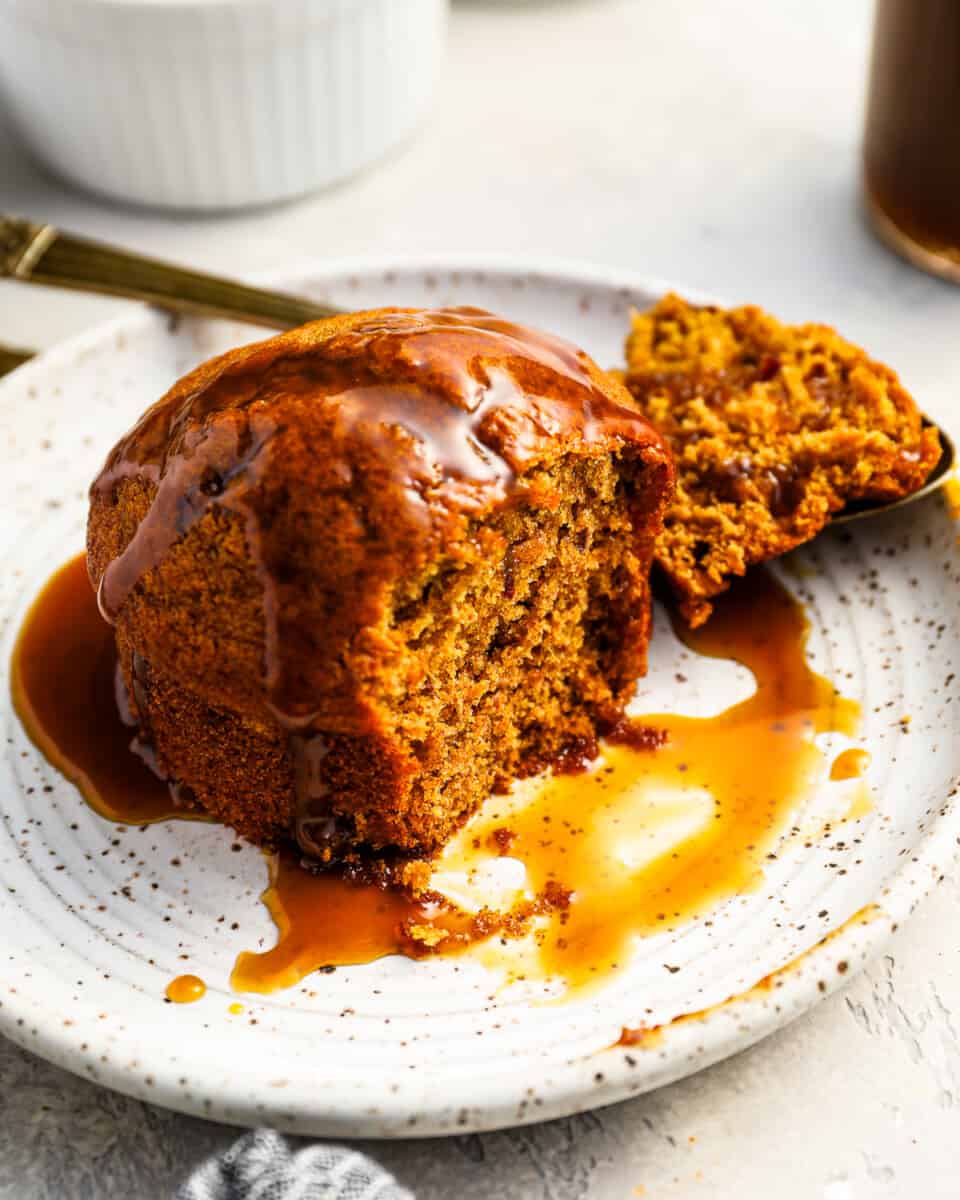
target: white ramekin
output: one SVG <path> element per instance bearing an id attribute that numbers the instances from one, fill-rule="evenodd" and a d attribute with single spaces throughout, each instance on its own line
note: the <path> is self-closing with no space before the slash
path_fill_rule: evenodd
<path id="1" fill-rule="evenodd" d="M 346 177 L 378 158 L 413 131 L 428 106 L 443 48 L 448 0 L 0 0 L 0 87 L 16 127 L 35 155 L 57 173 L 89 189 L 134 203 L 188 209 L 221 209 L 262 204 L 300 195 Z"/>

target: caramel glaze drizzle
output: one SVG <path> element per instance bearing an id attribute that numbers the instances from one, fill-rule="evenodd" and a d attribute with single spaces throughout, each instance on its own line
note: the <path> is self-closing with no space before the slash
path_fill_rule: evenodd
<path id="1" fill-rule="evenodd" d="M 207 990 L 205 982 L 197 976 L 190 974 L 186 974 L 177 977 L 170 982 L 165 990 L 165 996 L 171 1003 L 184 1004 L 193 1003 L 203 998 Z"/>
<path id="2" fill-rule="evenodd" d="M 601 981 L 625 961 L 635 936 L 664 931 L 703 915 L 726 898 L 761 884 L 764 865 L 805 792 L 822 772 L 824 758 L 812 739 L 825 731 L 852 732 L 860 710 L 807 665 L 804 650 L 808 627 L 801 608 L 769 573 L 755 571 L 719 601 L 709 624 L 694 632 L 678 630 L 695 653 L 738 660 L 755 674 L 756 693 L 714 717 L 696 718 L 664 713 L 639 716 L 602 748 L 601 760 L 587 772 L 552 776 L 518 806 L 494 796 L 434 865 L 434 884 L 444 875 L 467 876 L 495 856 L 518 859 L 525 868 L 528 894 L 507 911 L 467 912 L 435 893 L 415 902 L 395 892 L 380 895 L 329 876 L 310 879 L 291 854 L 274 859 L 265 900 L 279 931 L 278 945 L 266 953 L 240 955 L 232 981 L 237 990 L 265 992 L 296 982 L 315 968 L 370 960 L 387 954 L 476 953 L 493 966 L 507 964 L 511 978 L 562 978 L 573 990 Z M 532 930 L 536 945 L 512 967 L 501 941 Z"/>
<path id="3" fill-rule="evenodd" d="M 310 874 L 291 850 L 273 858 L 266 902 L 279 930 L 278 944 L 268 952 L 240 954 L 232 980 L 238 991 L 266 992 L 292 985 L 319 967 L 364 963 L 389 954 L 476 953 L 501 966 L 507 940 L 534 931 L 532 953 L 514 973 L 535 979 L 561 977 L 574 989 L 601 980 L 624 959 L 634 937 L 687 921 L 762 879 L 762 868 L 805 791 L 824 765 L 813 739 L 817 732 L 853 730 L 858 708 L 808 667 L 804 652 L 807 627 L 801 608 L 769 574 L 756 570 L 719 601 L 709 624 L 683 638 L 695 653 L 735 659 L 752 670 L 756 693 L 714 717 L 696 718 L 663 713 L 639 717 L 601 748 L 602 756 L 590 769 L 537 783 L 514 805 L 509 797 L 493 797 L 433 866 L 433 887 L 444 873 L 475 870 L 497 858 L 519 859 L 526 871 L 526 895 L 501 908 L 469 909 L 450 899 L 450 888 L 413 899 L 404 893 L 336 874 Z M 24 622 L 14 653 L 12 677 L 15 706 L 31 738 L 105 818 L 133 823 L 194 814 L 177 810 L 165 785 L 128 748 L 132 732 L 123 723 L 114 698 L 115 650 L 112 630 L 100 619 L 81 556 L 56 573 Z M 655 851 L 630 858 L 646 841 Z"/>
<path id="4" fill-rule="evenodd" d="M 850 748 L 841 752 L 832 763 L 830 773 L 830 780 L 839 781 L 860 778 L 863 774 L 870 761 L 869 751 L 859 748 Z"/>
<path id="5" fill-rule="evenodd" d="M 95 509 L 112 508 L 123 480 L 141 479 L 154 491 L 149 509 L 130 539 L 94 580 L 101 614 L 113 624 L 139 580 L 215 505 L 236 515 L 244 524 L 247 546 L 261 585 L 264 620 L 264 715 L 287 729 L 299 784 L 297 834 L 306 853 L 315 850 L 315 827 L 328 820 L 317 775 L 327 735 L 368 733 L 374 720 L 338 652 L 375 620 L 385 581 L 410 573 L 472 516 L 522 493 L 524 472 L 564 443 L 624 447 L 662 471 L 670 460 L 659 437 L 640 415 L 605 394 L 600 369 L 566 341 L 467 308 L 431 311 L 393 310 L 309 326 L 208 362 L 173 388 L 115 447 L 90 492 Z M 345 557 L 336 529 L 318 527 L 323 512 L 339 514 L 324 524 L 361 524 L 351 554 Z M 312 553 L 330 563 L 329 575 L 305 574 L 295 564 Z M 290 463 L 302 464 L 304 480 L 290 482 Z"/>
<path id="6" fill-rule="evenodd" d="M 99 815 L 112 822 L 146 824 L 176 816 L 192 819 L 206 819 L 198 810 L 178 810 L 166 782 L 148 769 L 144 754 L 131 753 L 133 737 L 125 688 L 117 686 L 117 658 L 113 630 L 101 618 L 88 580 L 85 556 L 79 555 L 57 571 L 38 598 L 21 628 L 12 662 L 12 691 L 15 708 L 29 735 L 50 763 L 79 788 L 87 802 Z"/>

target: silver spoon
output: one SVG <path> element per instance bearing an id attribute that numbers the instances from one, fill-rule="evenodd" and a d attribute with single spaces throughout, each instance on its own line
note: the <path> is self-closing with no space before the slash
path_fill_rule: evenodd
<path id="1" fill-rule="evenodd" d="M 245 285 L 238 282 L 186 269 L 60 231 L 52 226 L 0 214 L 0 278 L 143 300 L 170 311 L 236 320 L 281 329 L 340 314 L 343 310 L 282 292 Z M 925 497 L 944 483 L 955 464 L 955 446 L 950 437 L 938 426 L 942 450 L 940 460 L 923 486 L 909 495 L 888 503 L 856 503 L 848 506 L 832 517 L 832 524 L 847 523 L 896 509 Z M 30 358 L 28 351 L 0 348 L 0 376 Z M 935 424 L 924 416 L 925 424 Z"/>
<path id="2" fill-rule="evenodd" d="M 941 450 L 940 459 L 923 485 L 915 491 L 901 498 L 883 503 L 864 501 L 850 503 L 831 517 L 831 525 L 845 524 L 904 507 L 929 495 L 944 485 L 954 468 L 956 452 L 954 442 L 943 429 L 924 416 L 924 425 L 936 427 L 939 435 Z"/>

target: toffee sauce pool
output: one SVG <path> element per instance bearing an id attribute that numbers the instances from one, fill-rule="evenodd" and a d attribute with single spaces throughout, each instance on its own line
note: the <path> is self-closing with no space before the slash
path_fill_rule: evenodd
<path id="1" fill-rule="evenodd" d="M 824 758 L 813 739 L 819 732 L 853 733 L 860 710 L 808 666 L 804 652 L 808 628 L 802 608 L 769 573 L 756 570 L 719 600 L 712 619 L 698 631 L 677 630 L 694 653 L 737 661 L 754 673 L 756 690 L 749 698 L 707 719 L 658 712 L 634 718 L 625 736 L 601 744 L 601 757 L 584 772 L 549 777 L 521 800 L 493 796 L 433 865 L 436 878 L 453 873 L 469 881 L 495 858 L 509 857 L 523 863 L 525 887 L 498 911 L 457 905 L 446 892 L 414 899 L 403 892 L 302 869 L 299 855 L 289 851 L 272 856 L 265 902 L 278 930 L 277 945 L 264 953 L 241 952 L 231 980 L 236 991 L 267 992 L 294 985 L 318 968 L 371 962 L 386 955 L 477 952 L 494 966 L 508 941 L 525 933 L 528 949 L 513 977 L 563 979 L 571 989 L 602 979 L 625 960 L 635 937 L 681 924 L 762 881 L 762 869 L 806 793 L 825 773 Z M 28 614 L 13 654 L 13 703 L 29 735 L 48 760 L 79 788 L 89 805 L 108 821 L 141 824 L 172 818 L 203 819 L 203 814 L 176 806 L 166 785 L 130 750 L 134 731 L 122 722 L 115 692 L 116 659 L 112 628 L 101 618 L 81 555 L 54 574 Z"/>

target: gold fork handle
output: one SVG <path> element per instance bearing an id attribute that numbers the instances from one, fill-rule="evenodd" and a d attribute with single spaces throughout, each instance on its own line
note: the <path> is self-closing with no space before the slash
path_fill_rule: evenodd
<path id="1" fill-rule="evenodd" d="M 9 373 L 33 357 L 33 353 L 23 349 L 0 345 L 0 377 Z"/>
<path id="2" fill-rule="evenodd" d="M 281 292 L 248 286 L 238 282 L 182 268 L 124 250 L 59 231 L 54 227 L 0 214 L 0 276 L 22 281 L 143 300 L 165 309 L 177 312 L 227 318 L 282 329 L 338 314 L 341 310 Z"/>

